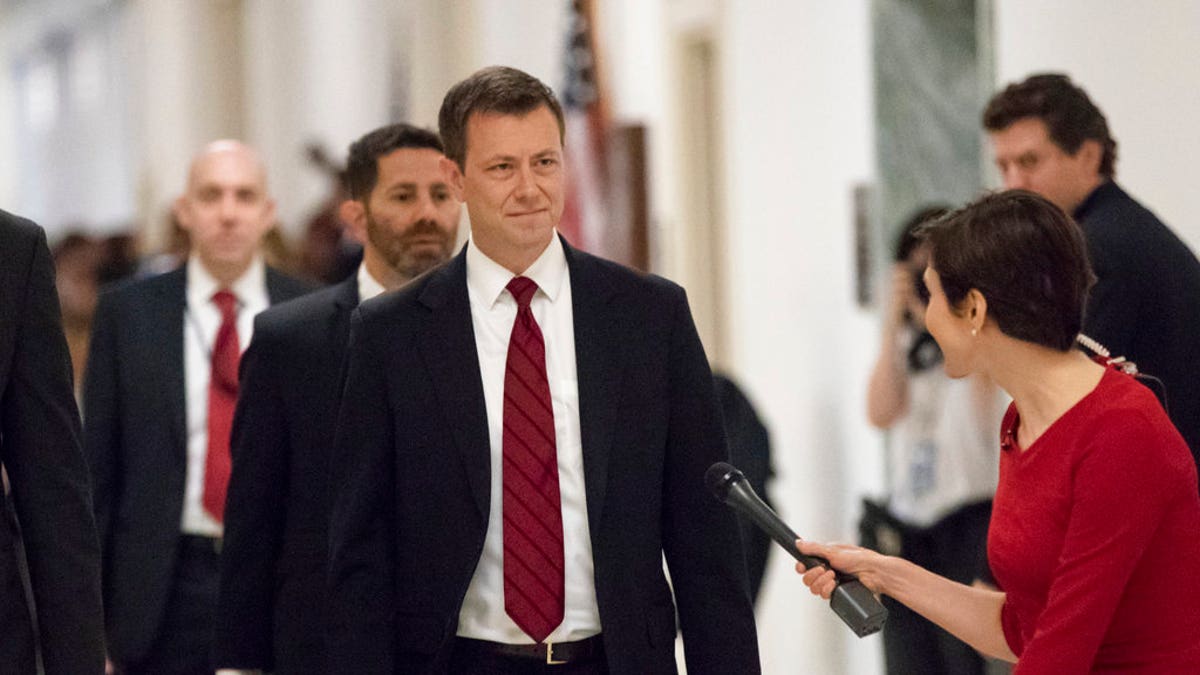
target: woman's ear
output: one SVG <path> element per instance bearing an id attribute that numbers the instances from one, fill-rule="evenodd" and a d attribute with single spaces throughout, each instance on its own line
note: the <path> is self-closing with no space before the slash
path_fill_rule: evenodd
<path id="1" fill-rule="evenodd" d="M 966 317 L 969 321 L 973 332 L 981 330 L 987 319 L 987 312 L 988 310 L 986 297 L 977 288 L 973 288 L 968 291 L 967 297 L 965 298 L 966 306 Z"/>

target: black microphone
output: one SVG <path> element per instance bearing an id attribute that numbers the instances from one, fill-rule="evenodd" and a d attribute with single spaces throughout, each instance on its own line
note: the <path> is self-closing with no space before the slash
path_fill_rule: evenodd
<path id="1" fill-rule="evenodd" d="M 762 530 L 807 568 L 818 567 L 833 569 L 826 559 L 801 553 L 795 543 L 798 537 L 754 491 L 741 471 L 726 462 L 717 462 L 707 470 L 705 478 L 707 486 L 716 498 L 730 507 Z M 887 610 L 869 589 L 855 577 L 835 571 L 838 584 L 832 594 L 830 604 L 835 612 L 860 638 L 880 631 L 887 619 Z"/>

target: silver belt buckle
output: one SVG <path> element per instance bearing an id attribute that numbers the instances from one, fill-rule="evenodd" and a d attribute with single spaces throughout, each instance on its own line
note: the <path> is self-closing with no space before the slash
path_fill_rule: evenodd
<path id="1" fill-rule="evenodd" d="M 553 649 L 554 643 L 552 642 L 545 643 L 546 651 L 546 659 L 545 663 L 548 665 L 562 665 L 568 663 L 566 660 L 555 660 L 553 657 Z"/>

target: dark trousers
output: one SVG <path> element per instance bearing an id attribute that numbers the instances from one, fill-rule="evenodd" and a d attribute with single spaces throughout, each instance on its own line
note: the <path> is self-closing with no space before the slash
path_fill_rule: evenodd
<path id="1" fill-rule="evenodd" d="M 608 675 L 607 664 L 603 652 L 588 660 L 566 664 L 550 665 L 531 659 L 517 658 L 481 653 L 475 650 L 456 649 L 451 654 L 449 672 L 458 675 Z"/>
<path id="2" fill-rule="evenodd" d="M 930 571 L 958 582 L 969 584 L 978 577 L 986 579 L 990 576 L 986 569 L 986 537 L 992 504 L 988 501 L 969 505 L 949 515 L 929 528 L 914 528 L 894 519 L 877 505 L 871 504 L 861 526 L 864 545 L 890 555 L 898 555 Z M 884 643 L 887 674 L 892 675 L 979 675 L 985 672 L 985 660 L 971 647 L 890 597 L 884 596 L 883 602 L 889 613 L 884 629 Z M 901 550 L 883 550 L 898 540 Z"/>
<path id="3" fill-rule="evenodd" d="M 174 582 L 164 618 L 157 637 L 147 657 L 136 664 L 124 664 L 120 672 L 124 675 L 212 675 L 214 670 L 211 664 L 210 653 L 215 625 L 215 613 L 219 584 L 219 556 L 212 540 L 200 537 L 182 536 Z"/>

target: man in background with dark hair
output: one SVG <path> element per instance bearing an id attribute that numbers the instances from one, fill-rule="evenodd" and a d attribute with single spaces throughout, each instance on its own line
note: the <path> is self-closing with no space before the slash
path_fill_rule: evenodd
<path id="1" fill-rule="evenodd" d="M 0 472 L 6 480 L 0 490 L 0 673 L 25 675 L 35 673 L 35 637 L 20 570 L 27 567 L 40 640 L 41 659 L 46 675 L 98 675 L 103 671 L 105 651 L 100 582 L 100 552 L 90 505 L 88 471 L 80 446 L 80 421 L 72 389 L 71 363 L 62 328 L 50 255 L 43 230 L 29 221 L 0 210 Z"/>
<path id="2" fill-rule="evenodd" d="M 256 318 L 254 337 L 242 363 L 241 390 L 233 431 L 233 468 L 226 511 L 226 531 L 215 657 L 217 667 L 289 675 L 323 675 L 328 672 L 325 655 L 326 577 L 329 457 L 341 388 L 342 365 L 349 335 L 351 313 L 359 302 L 396 288 L 450 258 L 462 206 L 453 197 L 441 166 L 442 144 L 435 133 L 401 123 L 375 129 L 350 146 L 345 176 L 350 198 L 340 205 L 340 215 L 363 246 L 363 260 L 355 275 L 334 286 L 269 310 Z"/>
<path id="3" fill-rule="evenodd" d="M 1005 187 L 1025 189 L 1041 194 L 1076 219 L 1084 231 L 1093 268 L 1098 279 L 1087 305 L 1083 333 L 1099 342 L 1114 356 L 1123 356 L 1137 364 L 1139 370 L 1163 381 L 1168 414 L 1200 463 L 1200 264 L 1193 252 L 1159 219 L 1115 184 L 1116 142 L 1110 135 L 1106 119 L 1089 97 L 1064 74 L 1039 74 L 1010 85 L 992 98 L 982 116 Z"/>
<path id="4" fill-rule="evenodd" d="M 471 215 L 471 241 L 451 262 L 393 294 L 364 303 L 354 316 L 345 390 L 335 440 L 335 494 L 331 523 L 331 672 L 347 675 L 556 673 L 562 675 L 675 674 L 676 608 L 690 675 L 756 674 L 761 670 L 740 538 L 733 514 L 705 490 L 704 471 L 728 456 L 711 374 L 681 287 L 575 250 L 557 234 L 565 188 L 562 109 L 548 86 L 518 69 L 485 68 L 450 89 L 438 114 L 452 190 Z M 669 586 L 663 570 L 664 554 L 672 577 Z"/>

